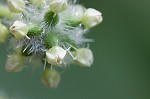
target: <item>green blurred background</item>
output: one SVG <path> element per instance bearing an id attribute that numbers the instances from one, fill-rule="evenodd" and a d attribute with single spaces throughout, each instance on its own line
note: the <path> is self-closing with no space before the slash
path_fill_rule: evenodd
<path id="1" fill-rule="evenodd" d="M 6 59 L 7 51 L 7 45 L 3 44 L 0 47 L 0 90 L 5 92 L 9 95 L 15 97 L 19 97 L 15 99 L 150 99 L 150 18 L 150 0 L 80 0 L 79 2 L 87 7 L 91 7 L 95 8 L 103 13 L 103 19 L 104 17 L 103 23 L 92 29 L 88 35 L 89 38 L 92 38 L 96 41 L 90 45 L 95 57 L 94 65 L 90 68 L 81 68 L 77 66 L 70 66 L 62 76 L 61 83 L 57 89 L 49 89 L 44 87 L 40 80 L 41 71 L 36 70 L 33 74 L 31 69 L 27 69 L 22 72 L 18 73 L 7 73 L 4 69 Z"/>

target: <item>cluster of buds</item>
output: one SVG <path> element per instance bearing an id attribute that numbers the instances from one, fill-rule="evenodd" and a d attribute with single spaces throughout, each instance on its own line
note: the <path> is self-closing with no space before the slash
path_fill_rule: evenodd
<path id="1" fill-rule="evenodd" d="M 5 67 L 6 71 L 11 72 L 19 72 L 23 70 L 27 61 L 30 63 L 38 59 L 39 61 L 35 61 L 43 64 L 43 72 L 41 77 L 43 84 L 51 88 L 56 88 L 59 84 L 61 77 L 60 73 L 62 68 L 72 64 L 77 64 L 82 67 L 91 67 L 93 63 L 93 54 L 90 48 L 84 45 L 88 45 L 91 40 L 89 39 L 85 39 L 84 35 L 88 30 L 102 22 L 103 18 L 101 13 L 95 9 L 91 8 L 85 8 L 84 6 L 80 5 L 75 2 L 71 0 L 29 0 L 25 2 L 24 0 L 8 0 L 8 7 L 11 13 L 18 13 L 17 17 L 13 19 L 12 23 L 6 24 L 9 28 L 10 36 L 11 38 L 10 43 L 13 50 L 12 54 L 8 56 Z M 0 42 L 5 41 L 8 34 L 8 30 L 4 25 L 0 24 Z"/>

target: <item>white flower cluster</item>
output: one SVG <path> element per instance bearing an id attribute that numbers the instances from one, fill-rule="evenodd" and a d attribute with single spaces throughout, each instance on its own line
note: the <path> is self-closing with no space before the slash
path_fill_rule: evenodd
<path id="1" fill-rule="evenodd" d="M 13 50 L 13 54 L 9 55 L 5 67 L 8 72 L 20 72 L 25 66 L 26 60 L 30 59 L 29 62 L 35 62 L 37 59 L 41 61 L 36 61 L 36 63 L 39 62 L 43 63 L 44 69 L 42 76 L 42 82 L 49 87 L 54 88 L 58 86 L 60 79 L 60 74 L 58 68 L 69 65 L 75 63 L 83 67 L 90 67 L 93 63 L 93 54 L 91 50 L 86 45 L 92 40 L 84 38 L 84 35 L 88 30 L 102 22 L 103 18 L 101 13 L 95 9 L 91 8 L 87 8 L 70 0 L 30 0 L 26 1 L 22 0 L 8 0 L 8 7 L 11 13 L 16 13 L 17 15 L 13 19 L 14 21 L 9 28 L 12 40 L 10 42 L 12 46 Z M 7 27 L 1 24 L 0 27 L 0 41 L 4 41 L 6 39 L 8 32 Z"/>

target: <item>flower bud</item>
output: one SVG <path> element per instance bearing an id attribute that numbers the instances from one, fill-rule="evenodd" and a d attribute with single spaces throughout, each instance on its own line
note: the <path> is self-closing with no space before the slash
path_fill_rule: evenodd
<path id="1" fill-rule="evenodd" d="M 75 60 L 78 64 L 82 66 L 89 67 L 93 64 L 93 54 L 91 50 L 87 48 L 82 48 L 78 49 L 75 53 L 75 59 L 77 60 Z"/>
<path id="2" fill-rule="evenodd" d="M 18 39 L 20 39 L 26 36 L 27 36 L 28 31 L 28 27 L 27 24 L 24 23 L 20 21 L 15 21 L 14 23 L 10 28 L 10 30 L 14 36 Z"/>
<path id="3" fill-rule="evenodd" d="M 68 5 L 67 0 L 51 0 L 50 5 L 50 10 L 56 13 L 62 12 L 63 11 L 67 9 Z"/>
<path id="4" fill-rule="evenodd" d="M 3 42 L 5 42 L 6 38 L 7 40 L 8 35 L 8 31 L 7 27 L 2 24 L 0 24 L 0 43 Z"/>
<path id="5" fill-rule="evenodd" d="M 77 27 L 81 24 L 81 20 L 86 9 L 84 9 L 86 8 L 81 5 L 72 5 L 68 7 L 68 11 L 65 12 L 69 12 L 69 13 L 65 15 L 65 21 L 66 25 L 73 27 Z"/>
<path id="6" fill-rule="evenodd" d="M 23 0 L 8 0 L 8 6 L 10 11 L 15 13 L 19 13 L 23 12 L 23 11 L 25 8 L 25 1 Z"/>
<path id="7" fill-rule="evenodd" d="M 72 9 L 71 10 L 73 15 L 72 16 L 76 19 L 81 20 L 81 18 L 82 18 L 84 13 L 86 9 L 86 8 L 81 5 L 74 5 Z"/>
<path id="8" fill-rule="evenodd" d="M 31 3 L 36 6 L 40 8 L 41 6 L 42 8 L 42 6 L 45 2 L 47 0 L 30 0 Z"/>
<path id="9" fill-rule="evenodd" d="M 62 61 L 66 54 L 66 50 L 65 50 L 62 48 L 58 46 L 55 46 L 53 47 L 46 52 L 46 59 L 49 64 L 57 65 L 58 64 L 62 64 Z"/>
<path id="10" fill-rule="evenodd" d="M 11 18 L 12 15 L 10 15 L 10 12 L 7 6 L 0 4 L 0 17 L 4 17 Z"/>
<path id="11" fill-rule="evenodd" d="M 42 30 L 40 26 L 36 24 L 32 23 L 29 23 L 28 26 L 28 33 L 27 34 L 29 37 L 36 36 L 40 35 L 42 32 Z"/>
<path id="12" fill-rule="evenodd" d="M 23 70 L 24 66 L 23 65 L 23 60 L 22 56 L 13 54 L 14 55 L 9 55 L 7 58 L 5 68 L 7 72 L 21 72 L 19 71 Z"/>
<path id="13" fill-rule="evenodd" d="M 57 88 L 57 87 L 59 84 L 61 77 L 59 73 L 55 70 L 45 69 L 42 75 L 42 80 L 43 84 L 51 88 Z"/>
<path id="14" fill-rule="evenodd" d="M 81 20 L 83 24 L 84 25 L 89 28 L 93 27 L 102 22 L 103 18 L 102 17 L 102 13 L 92 8 L 88 8 L 85 12 Z"/>

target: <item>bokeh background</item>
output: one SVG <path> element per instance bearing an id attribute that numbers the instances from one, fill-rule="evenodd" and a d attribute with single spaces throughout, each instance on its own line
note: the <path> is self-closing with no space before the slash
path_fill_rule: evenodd
<path id="1" fill-rule="evenodd" d="M 93 66 L 90 68 L 81 68 L 77 66 L 70 66 L 62 76 L 61 83 L 57 89 L 49 89 L 43 86 L 40 79 L 41 72 L 37 70 L 33 72 L 31 69 L 27 69 L 22 72 L 18 73 L 7 73 L 4 69 L 6 59 L 7 51 L 7 44 L 1 44 L 0 47 L 0 90 L 17 99 L 150 99 L 150 0 L 80 0 L 79 2 L 87 7 L 91 7 L 95 8 L 103 13 L 104 20 L 101 24 L 91 30 L 87 36 L 90 38 L 94 38 L 95 42 L 91 43 L 90 47 L 93 51 L 95 60 Z"/>

